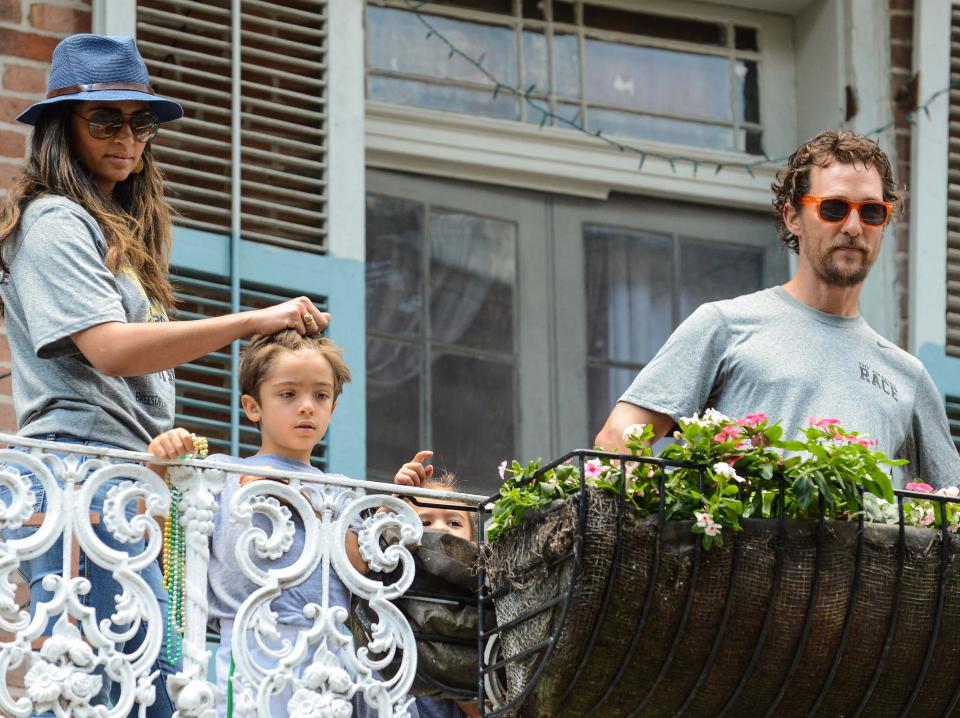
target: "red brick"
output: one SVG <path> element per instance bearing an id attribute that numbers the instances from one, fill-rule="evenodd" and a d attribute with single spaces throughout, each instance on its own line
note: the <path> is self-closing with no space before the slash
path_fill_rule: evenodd
<path id="1" fill-rule="evenodd" d="M 31 25 L 38 29 L 67 34 L 82 32 L 89 32 L 91 27 L 91 12 L 49 4 L 32 4 L 29 11 L 29 20 Z"/>
<path id="2" fill-rule="evenodd" d="M 0 0 L 0 21 L 15 23 L 20 23 L 22 18 L 21 4 L 20 0 Z"/>
<path id="3" fill-rule="evenodd" d="M 16 117 L 32 104 L 31 99 L 5 96 L 0 96 L 0 122 L 16 123 Z"/>
<path id="4" fill-rule="evenodd" d="M 0 45 L 3 49 L 5 55 L 47 62 L 51 60 L 53 50 L 60 39 L 55 37 L 49 37 L 7 28 L 0 28 Z"/>
<path id="5" fill-rule="evenodd" d="M 903 14 L 890 15 L 890 35 L 892 39 L 898 39 L 908 41 L 912 39 L 913 35 L 913 18 L 912 14 Z"/>
<path id="6" fill-rule="evenodd" d="M 26 143 L 26 134 L 22 132 L 14 130 L 4 130 L 0 129 L 0 157 L 10 157 L 19 159 L 25 157 Z"/>
<path id="7" fill-rule="evenodd" d="M 22 162 L 0 162 L 0 190 L 6 190 L 11 186 L 15 177 L 19 174 L 22 169 L 23 163 Z M 2 387 L 0 387 L 0 392 L 2 392 Z"/>
<path id="8" fill-rule="evenodd" d="M 16 433 L 16 419 L 13 405 L 6 403 L 0 403 L 0 430 L 4 433 Z M 0 390 L 6 389 L 9 384 L 10 377 L 0 381 Z"/>
<path id="9" fill-rule="evenodd" d="M 889 6 L 891 10 L 897 10 L 914 11 L 914 0 L 891 0 Z"/>
<path id="10" fill-rule="evenodd" d="M 908 44 L 904 43 L 891 43 L 891 65 L 897 68 L 901 68 L 909 71 L 912 67 L 913 48 L 912 43 Z"/>
<path id="11" fill-rule="evenodd" d="M 29 93 L 39 95 L 45 94 L 47 87 L 46 71 L 42 68 L 15 64 L 7 66 L 3 76 L 3 87 L 9 91 Z"/>

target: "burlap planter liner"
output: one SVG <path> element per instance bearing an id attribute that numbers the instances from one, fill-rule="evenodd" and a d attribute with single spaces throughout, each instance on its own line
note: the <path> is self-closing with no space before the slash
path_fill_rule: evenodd
<path id="1" fill-rule="evenodd" d="M 574 549 L 579 497 L 569 498 L 559 507 L 501 535 L 490 547 L 485 566 L 492 590 L 509 589 L 496 603 L 497 624 L 502 625 L 573 585 L 571 603 L 561 626 L 563 604 L 500 634 L 504 657 L 512 656 L 554 633 L 558 641 L 542 675 L 515 714 L 542 718 L 628 715 L 642 705 L 642 716 L 674 716 L 683 705 L 687 716 L 764 716 L 808 716 L 818 700 L 817 716 L 852 716 L 858 711 L 869 717 L 900 716 L 918 682 L 934 629 L 941 558 L 941 532 L 928 529 L 905 528 L 899 607 L 888 653 L 880 666 L 896 598 L 899 527 L 865 524 L 859 572 L 855 571 L 859 524 L 824 521 L 817 596 L 799 656 L 815 574 L 817 521 L 785 521 L 778 590 L 774 590 L 778 521 L 748 519 L 736 540 L 727 532 L 723 548 L 700 550 L 689 520 L 665 523 L 657 572 L 646 619 L 642 617 L 657 545 L 657 517 L 641 517 L 629 507 L 624 512 L 618 569 L 611 578 L 617 534 L 617 499 L 588 488 L 588 507 L 579 568 L 575 559 L 555 560 Z M 910 715 L 941 716 L 953 708 L 960 679 L 960 584 L 956 564 L 956 541 L 952 534 L 948 545 L 940 626 L 931 662 Z M 522 694 L 536 670 L 543 654 L 507 666 L 507 688 L 510 700 Z M 608 577 L 610 594 L 595 647 L 578 673 L 607 591 Z M 850 611 L 848 636 L 831 682 L 829 677 Z M 729 612 L 713 663 L 708 663 L 727 608 Z M 879 675 L 866 703 L 860 707 L 879 666 Z M 747 671 L 758 645 L 760 652 L 752 671 Z M 689 599 L 689 614 L 681 630 Z"/>

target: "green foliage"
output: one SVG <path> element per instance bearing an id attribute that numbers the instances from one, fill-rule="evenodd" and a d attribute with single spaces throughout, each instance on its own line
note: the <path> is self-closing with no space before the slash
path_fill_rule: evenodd
<path id="1" fill-rule="evenodd" d="M 877 451 L 873 440 L 843 428 L 836 419 L 810 419 L 810 426 L 800 429 L 797 440 L 785 440 L 783 428 L 760 412 L 736 419 L 708 409 L 703 415 L 680 419 L 675 441 L 659 454 L 671 465 L 595 458 L 583 462 L 585 485 L 615 495 L 623 493 L 628 504 L 644 516 L 663 510 L 666 520 L 693 520 L 692 532 L 701 536 L 705 549 L 723 544 L 723 530 L 740 531 L 742 518 L 817 518 L 822 503 L 825 518 L 853 520 L 862 514 L 866 520 L 895 523 L 899 516 L 887 467 L 906 464 Z M 487 534 L 490 540 L 521 523 L 527 510 L 542 509 L 580 490 L 580 468 L 569 462 L 540 472 L 538 460 L 522 465 L 516 461 L 500 464 L 503 481 Z M 653 426 L 633 424 L 624 431 L 624 445 L 631 455 L 640 459 L 652 457 Z M 904 516 L 909 525 L 941 525 L 940 513 L 930 500 L 914 499 L 904 501 Z M 947 527 L 954 532 L 960 524 L 960 504 L 946 504 Z M 907 484 L 924 491 L 933 489 L 925 484 Z M 956 496 L 956 488 L 940 492 Z"/>

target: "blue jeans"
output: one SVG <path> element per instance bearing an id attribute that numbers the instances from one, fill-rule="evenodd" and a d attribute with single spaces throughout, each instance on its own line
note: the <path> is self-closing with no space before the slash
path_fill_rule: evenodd
<path id="1" fill-rule="evenodd" d="M 163 622 L 164 643 L 152 670 L 160 672 L 155 680 L 156 700 L 147 710 L 147 718 L 171 718 L 175 710 L 166 688 L 166 678 L 180 669 L 180 664 L 174 665 L 166 661 L 167 615 L 168 599 L 159 565 L 152 561 L 140 574 L 149 586 L 159 605 Z M 98 623 L 116 612 L 115 597 L 123 590 L 110 571 L 89 560 L 81 550 L 79 558 L 79 574 L 91 582 L 91 590 L 81 598 L 83 604 L 94 608 Z M 61 575 L 63 567 L 63 539 L 61 538 L 43 555 L 21 563 L 20 569 L 31 589 L 31 617 L 41 602 L 50 600 L 53 594 L 42 587 L 43 578 L 50 574 Z M 145 540 L 129 543 L 118 542 L 101 523 L 93 527 L 97 537 L 109 547 L 134 555 L 145 551 Z M 110 678 L 101 672 L 103 684 L 100 695 L 90 703 L 114 706 L 120 694 L 120 685 L 112 686 Z M 104 448 L 121 448 L 110 444 L 64 435 L 52 434 L 32 438 Z M 104 482 L 96 492 L 90 506 L 90 511 L 101 514 L 107 491 L 123 481 L 118 479 Z M 146 637 L 146 628 L 142 620 L 137 631 L 125 644 L 118 644 L 118 650 L 129 653 L 138 649 Z M 47 501 L 44 490 L 37 478 L 31 474 L 34 495 L 34 513 L 45 513 Z M 9 531 L 7 538 L 13 539 L 24 538 L 38 529 L 31 526 Z M 53 616 L 43 635 L 50 635 L 58 615 Z M 6 488 L 0 487 L 0 499 L 9 502 L 9 493 Z M 134 718 L 139 710 L 135 703 L 129 718 Z M 127 511 L 128 518 L 132 517 L 135 508 L 128 506 Z M 80 465 L 89 458 L 77 455 Z M 119 624 L 113 629 L 122 632 L 125 627 Z M 43 714 L 43 718 L 54 715 L 51 711 Z M 27 470 L 18 467 L 25 475 Z"/>

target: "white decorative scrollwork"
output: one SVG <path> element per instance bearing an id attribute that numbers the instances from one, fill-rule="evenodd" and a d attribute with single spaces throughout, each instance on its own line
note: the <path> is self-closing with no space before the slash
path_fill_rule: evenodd
<path id="1" fill-rule="evenodd" d="M 413 509 L 402 499 L 381 495 L 367 496 L 358 490 L 346 490 L 329 485 L 256 481 L 238 490 L 231 505 L 231 518 L 245 527 L 235 552 L 243 573 L 260 587 L 241 604 L 233 629 L 235 715 L 271 716 L 270 703 L 275 694 L 289 695 L 286 705 L 289 715 L 302 718 L 351 716 L 356 703 L 363 701 L 382 717 L 401 718 L 408 715 L 409 693 L 416 671 L 415 639 L 406 619 L 390 601 L 403 593 L 413 580 L 414 563 L 408 547 L 419 542 L 423 526 Z M 323 571 L 323 595 L 302 609 L 310 627 L 297 629 L 294 636 L 282 630 L 269 604 L 285 589 L 301 582 L 316 570 Z M 365 599 L 378 616 L 372 643 L 358 648 L 347 626 L 348 609 L 331 604 L 329 590 L 331 569 L 350 592 Z M 362 574 L 351 564 L 345 548 L 349 531 L 362 520 L 358 541 L 362 557 L 374 571 L 387 572 L 400 568 L 400 575 L 389 585 Z M 287 567 L 264 570 L 253 558 L 277 558 L 276 548 L 289 549 L 294 520 L 304 533 L 303 550 Z M 387 528 L 396 529 L 401 541 L 385 547 L 380 543 Z M 402 650 L 399 670 L 389 677 L 380 674 Z M 251 523 L 255 511 L 269 520 L 270 534 Z"/>
<path id="2" fill-rule="evenodd" d="M 158 476 L 141 465 L 109 463 L 103 460 L 41 453 L 37 448 L 28 453 L 0 449 L 0 483 L 10 501 L 0 501 L 0 629 L 13 635 L 13 641 L 0 644 L 0 714 L 19 717 L 46 711 L 77 717 L 125 718 L 137 703 L 143 709 L 154 701 L 153 669 L 162 641 L 162 618 L 157 601 L 139 572 L 159 555 L 162 535 L 155 517 L 166 512 L 170 494 Z M 16 602 L 11 576 L 24 562 L 50 552 L 60 540 L 62 547 L 60 574 L 45 575 L 41 585 L 53 596 L 33 607 L 33 616 Z M 87 578 L 71 575 L 72 561 L 78 548 L 89 560 L 110 572 L 121 588 L 113 614 L 99 617 L 84 601 L 93 588 Z M 120 546 L 144 540 L 143 550 L 127 552 L 106 544 L 91 524 L 91 508 L 96 496 L 104 497 L 101 513 L 103 525 Z M 39 528 L 23 528 L 35 509 L 35 485 L 42 491 L 47 503 Z M 98 704 L 106 677 L 120 686 L 119 699 L 112 709 Z M 14 701 L 10 693 L 8 672 L 25 666 L 24 695 Z M 136 650 L 124 653 L 122 647 L 146 621 L 145 638 Z M 31 643 L 42 637 L 51 619 L 55 619 L 52 635 L 44 639 L 38 652 L 31 650 Z M 147 514 L 136 513 L 140 500 L 146 505 Z"/>

